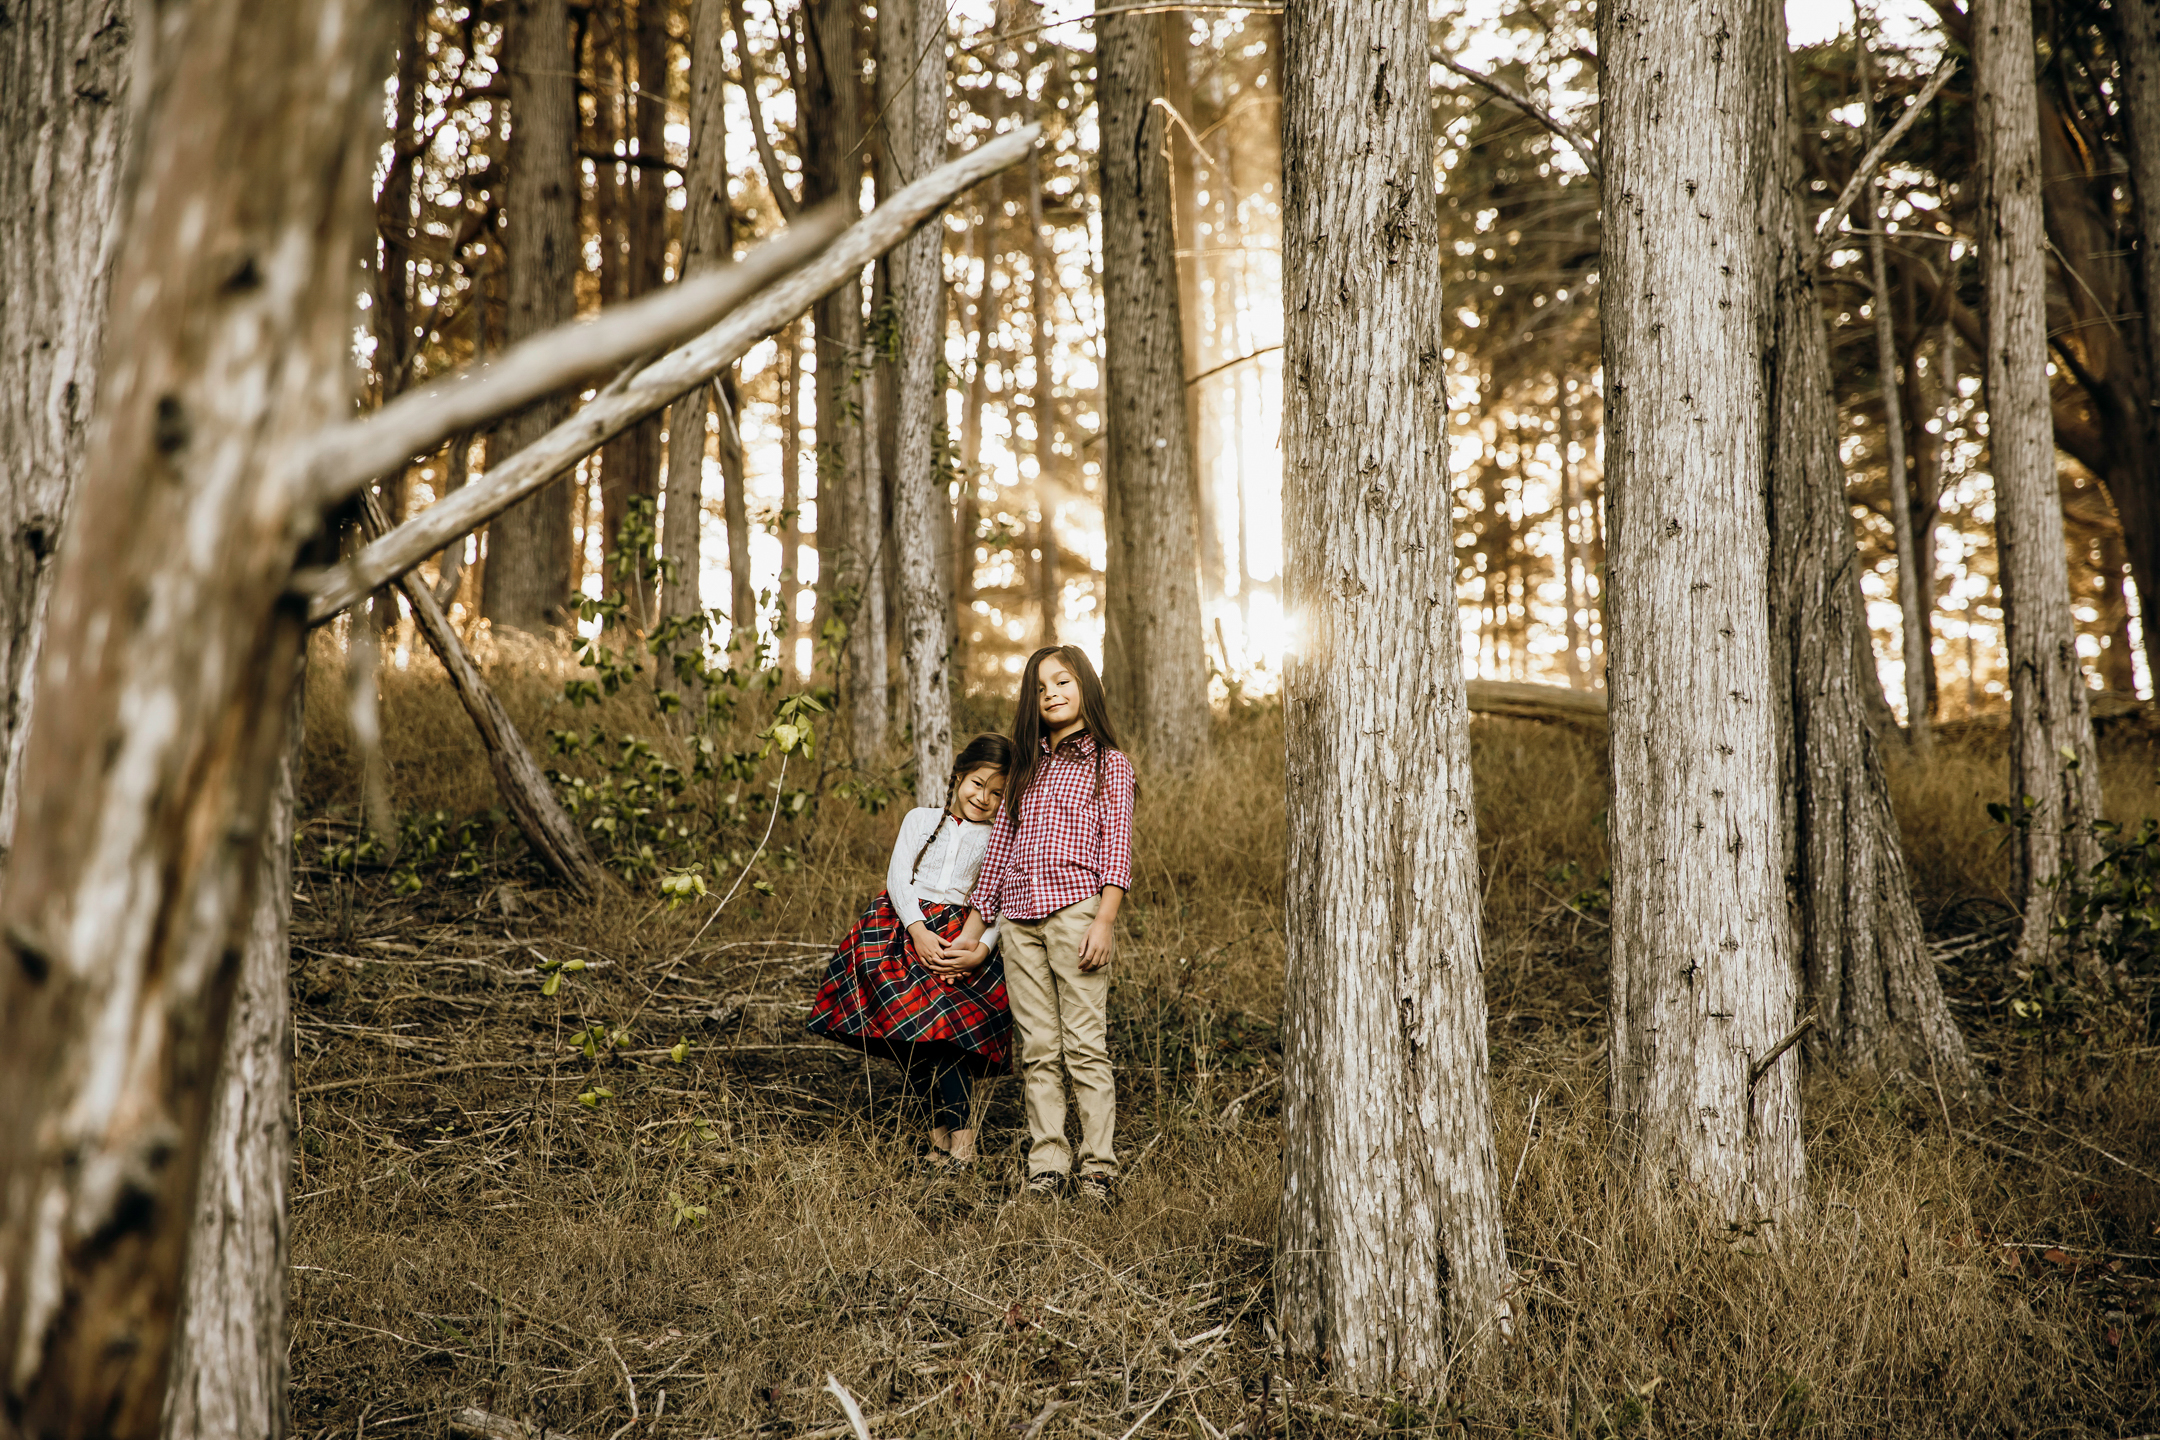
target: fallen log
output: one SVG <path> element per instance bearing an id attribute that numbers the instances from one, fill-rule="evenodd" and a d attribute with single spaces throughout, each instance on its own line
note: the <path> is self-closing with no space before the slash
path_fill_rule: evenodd
<path id="1" fill-rule="evenodd" d="M 1572 724 L 1602 730 L 1607 724 L 1607 693 L 1603 690 L 1575 689 L 1541 684 L 1479 680 L 1467 680 L 1468 707 L 1473 713 L 1554 723 Z"/>
<path id="2" fill-rule="evenodd" d="M 763 290 L 710 329 L 604 393 L 542 437 L 326 572 L 296 572 L 293 585 L 309 597 L 309 624 L 318 624 L 403 574 L 536 491 L 610 439 L 716 375 L 878 257 L 888 252 L 959 194 L 1024 158 L 1040 135 L 1040 126 L 1027 125 L 994 139 L 905 187 L 853 226 L 808 264 Z M 575 330 L 564 329 L 539 338 L 545 343 L 579 344 Z M 460 413 L 460 424 L 477 427 L 496 416 Z"/>
<path id="3" fill-rule="evenodd" d="M 472 1407 L 462 1407 L 451 1411 L 447 1418 L 447 1427 L 454 1434 L 473 1440 L 578 1440 L 574 1435 L 538 1426 L 531 1426 Z"/>
<path id="4" fill-rule="evenodd" d="M 444 668 L 481 741 L 500 793 L 528 844 L 550 871 L 583 895 L 596 895 L 608 887 L 612 879 L 590 848 L 582 832 L 561 805 L 535 759 L 426 584 L 409 572 L 396 582 L 413 613 L 417 626 Z M 364 492 L 365 529 L 378 538 L 387 528 L 381 506 L 372 492 Z"/>

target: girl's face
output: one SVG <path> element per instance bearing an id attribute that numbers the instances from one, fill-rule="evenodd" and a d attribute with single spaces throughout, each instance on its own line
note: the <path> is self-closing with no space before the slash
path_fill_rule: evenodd
<path id="1" fill-rule="evenodd" d="M 1077 677 L 1060 657 L 1045 658 L 1038 669 L 1038 701 L 1042 720 L 1053 731 L 1082 720 L 1080 684 Z"/>
<path id="2" fill-rule="evenodd" d="M 994 819 L 1004 796 L 1007 784 L 1006 772 L 1000 767 L 988 766 L 975 769 L 962 776 L 955 795 L 954 813 L 963 820 L 975 823 L 987 823 Z"/>

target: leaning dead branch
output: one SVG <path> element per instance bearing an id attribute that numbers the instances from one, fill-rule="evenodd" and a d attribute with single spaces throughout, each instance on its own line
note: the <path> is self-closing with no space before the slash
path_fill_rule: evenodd
<path id="1" fill-rule="evenodd" d="M 904 188 L 851 228 L 809 264 L 764 289 L 714 327 L 654 362 L 488 472 L 403 524 L 337 568 L 295 577 L 295 586 L 310 594 L 309 621 L 316 625 L 393 580 L 535 491 L 616 435 L 712 377 L 906 237 L 959 194 L 1022 159 L 1041 133 L 1031 124 L 992 140 Z M 579 345 L 575 330 L 558 330 L 542 340 Z M 460 425 L 478 426 L 496 416 L 461 416 Z"/>
<path id="2" fill-rule="evenodd" d="M 357 490 L 462 432 L 474 430 L 574 384 L 600 376 L 707 329 L 779 279 L 808 262 L 839 233 L 845 216 L 835 204 L 822 206 L 734 264 L 691 277 L 678 284 L 516 345 L 497 359 L 462 371 L 442 383 L 406 393 L 365 417 L 333 427 L 315 438 L 304 481 L 315 506 L 327 510 Z"/>
<path id="3" fill-rule="evenodd" d="M 1582 690 L 1532 683 L 1470 680 L 1466 682 L 1468 708 L 1474 713 L 1557 723 L 1567 723 L 1603 729 L 1607 722 L 1607 696 L 1604 690 Z"/>
<path id="4" fill-rule="evenodd" d="M 593 896 L 607 888 L 610 879 L 573 820 L 563 809 L 537 762 L 429 589 L 410 572 L 397 581 L 421 633 L 442 664 L 483 745 L 500 794 L 533 852 L 551 871 L 579 893 Z M 387 529 L 381 507 L 372 493 L 365 494 L 364 516 L 370 534 L 377 537 Z"/>
<path id="5" fill-rule="evenodd" d="M 1540 124 L 1574 151 L 1592 177 L 1602 179 L 1602 173 L 1594 140 L 1521 93 L 1494 77 L 1461 65 L 1435 47 L 1431 55 L 1435 63 L 1482 88 Z"/>

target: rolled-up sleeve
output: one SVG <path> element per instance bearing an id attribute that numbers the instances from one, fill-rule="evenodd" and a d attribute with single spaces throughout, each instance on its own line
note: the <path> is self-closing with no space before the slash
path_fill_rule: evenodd
<path id="1" fill-rule="evenodd" d="M 970 905 L 990 922 L 1000 919 L 1004 883 L 1011 864 L 1014 830 L 1001 806 L 991 823 L 992 827 L 974 889 L 970 897 Z"/>
<path id="2" fill-rule="evenodd" d="M 1134 771 L 1123 753 L 1112 750 L 1105 758 L 1101 807 L 1101 884 L 1130 891 L 1131 885 L 1131 853 L 1133 812 L 1136 783 Z"/>

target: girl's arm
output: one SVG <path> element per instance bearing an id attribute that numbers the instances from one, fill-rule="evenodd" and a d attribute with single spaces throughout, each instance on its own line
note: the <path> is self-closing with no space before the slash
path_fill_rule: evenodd
<path id="1" fill-rule="evenodd" d="M 930 967 L 940 974 L 956 976 L 979 969 L 987 960 L 997 943 L 998 927 L 994 922 L 987 922 L 982 912 L 971 907 L 960 931 L 946 946 L 945 958 Z"/>
<path id="2" fill-rule="evenodd" d="M 1082 938 L 1079 959 L 1081 970 L 1091 972 L 1109 965 L 1114 953 L 1114 924 L 1123 899 L 1131 884 L 1132 819 L 1136 781 L 1130 763 L 1122 753 L 1112 750 L 1105 757 L 1101 811 L 1101 847 L 1103 887 L 1097 914 Z"/>
<path id="3" fill-rule="evenodd" d="M 934 966 L 944 958 L 944 945 L 925 922 L 912 876 L 915 858 L 934 828 L 944 818 L 941 811 L 918 809 L 909 813 L 904 819 L 888 865 L 886 891 L 896 912 L 909 934 L 918 959 L 927 966 Z"/>

